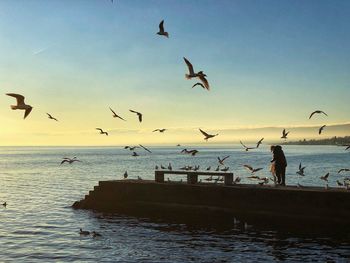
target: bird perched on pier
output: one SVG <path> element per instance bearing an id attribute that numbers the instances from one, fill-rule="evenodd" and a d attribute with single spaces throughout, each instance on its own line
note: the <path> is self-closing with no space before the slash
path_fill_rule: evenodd
<path id="1" fill-rule="evenodd" d="M 345 172 L 349 172 L 350 170 L 349 168 L 343 168 L 339 170 L 338 169 L 338 173 Z"/>
<path id="2" fill-rule="evenodd" d="M 314 114 L 323 114 L 327 116 L 328 116 L 325 112 L 320 110 L 315 110 L 317 111 L 312 112 L 309 117 L 310 120 Z"/>
<path id="3" fill-rule="evenodd" d="M 124 121 L 126 121 L 126 120 L 117 114 L 115 112 L 112 108 L 109 108 L 110 110 L 113 114 L 113 116 L 112 114 L 113 118 L 118 118 Z"/>
<path id="4" fill-rule="evenodd" d="M 81 227 L 80 230 L 79 234 L 82 235 L 86 235 L 84 236 L 90 235 L 90 232 L 88 231 L 83 231 Z"/>
<path id="5" fill-rule="evenodd" d="M 159 35 L 164 36 L 168 38 L 169 38 L 169 36 L 168 32 L 165 32 L 164 27 L 164 20 L 162 20 L 159 25 L 159 32 L 156 33 Z"/>
<path id="6" fill-rule="evenodd" d="M 215 171 L 219 171 L 220 170 L 220 166 L 218 165 L 216 169 L 215 170 Z"/>
<path id="7" fill-rule="evenodd" d="M 211 168 L 211 166 L 210 166 L 206 168 L 206 171 L 209 171 Z"/>
<path id="8" fill-rule="evenodd" d="M 65 157 L 65 159 L 64 157 L 60 164 L 62 165 L 62 164 L 66 162 L 70 164 L 71 164 L 75 162 L 82 162 L 76 158 L 78 157 L 68 158 Z"/>
<path id="9" fill-rule="evenodd" d="M 128 110 L 131 112 L 137 114 L 139 122 L 141 123 L 143 119 L 143 117 L 142 113 L 132 110 Z"/>
<path id="10" fill-rule="evenodd" d="M 195 150 L 190 150 L 184 149 L 180 152 L 182 153 L 191 154 L 189 155 L 195 156 L 198 152 L 198 150 L 193 149 Z"/>
<path id="11" fill-rule="evenodd" d="M 168 170 L 172 170 L 171 162 L 170 164 L 169 162 L 168 169 Z"/>
<path id="12" fill-rule="evenodd" d="M 138 154 L 134 151 L 132 155 L 134 157 L 136 157 L 140 155 Z"/>
<path id="13" fill-rule="evenodd" d="M 328 184 L 328 178 L 330 174 L 331 173 L 327 173 L 326 175 L 320 177 L 320 179 L 326 181 Z"/>
<path id="14" fill-rule="evenodd" d="M 52 114 L 46 113 L 48 116 L 48 118 L 53 120 L 58 121 L 58 120 L 51 115 Z"/>
<path id="15" fill-rule="evenodd" d="M 244 144 L 243 144 L 241 140 L 240 143 L 245 149 L 245 151 L 248 151 L 252 149 L 255 149 L 255 147 L 248 147 Z"/>
<path id="16" fill-rule="evenodd" d="M 246 165 L 243 165 L 245 168 L 251 172 L 251 174 L 253 174 L 263 169 L 264 168 L 253 168 L 252 166 L 248 165 L 244 164 Z"/>
<path id="17" fill-rule="evenodd" d="M 125 173 L 123 175 L 124 179 L 127 179 L 128 177 L 128 172 L 126 170 Z"/>
<path id="18" fill-rule="evenodd" d="M 203 179 L 206 181 L 212 181 L 213 180 L 213 176 L 211 175 L 210 177 Z"/>
<path id="19" fill-rule="evenodd" d="M 240 177 L 236 177 L 233 181 L 234 184 L 238 183 L 242 180 L 241 179 Z"/>
<path id="20" fill-rule="evenodd" d="M 141 180 L 143 179 L 139 176 L 137 176 L 137 180 Z"/>
<path id="21" fill-rule="evenodd" d="M 201 129 L 198 130 L 205 136 L 204 140 L 208 141 L 208 139 L 212 138 L 219 135 L 220 134 L 214 134 L 216 135 L 206 133 L 206 132 Z"/>
<path id="22" fill-rule="evenodd" d="M 199 166 L 195 165 L 194 170 L 195 171 L 199 170 L 200 166 L 198 165 Z"/>
<path id="23" fill-rule="evenodd" d="M 285 131 L 287 130 L 283 129 L 281 139 L 285 139 L 286 140 L 287 139 L 287 135 L 290 133 Z"/>
<path id="24" fill-rule="evenodd" d="M 29 115 L 32 110 L 33 107 L 29 105 L 25 104 L 24 99 L 25 101 L 25 97 L 23 95 L 12 93 L 7 93 L 6 95 L 16 98 L 17 104 L 18 105 L 12 105 L 10 106 L 12 110 L 25 110 L 24 117 L 25 120 L 28 115 Z"/>
<path id="25" fill-rule="evenodd" d="M 152 151 L 151 151 L 147 148 L 140 144 L 138 145 L 145 150 L 150 153 L 152 153 Z"/>
<path id="26" fill-rule="evenodd" d="M 106 134 L 104 135 L 108 136 L 108 132 L 103 131 L 101 128 L 97 128 L 95 129 L 100 131 L 100 134 Z"/>
<path id="27" fill-rule="evenodd" d="M 222 159 L 219 158 L 221 157 L 217 157 L 218 161 L 220 165 L 224 165 L 224 161 L 231 156 L 227 156 Z"/>
<path id="28" fill-rule="evenodd" d="M 167 168 L 163 166 L 164 165 L 159 166 L 162 168 L 160 169 L 164 169 L 163 170 Z"/>
<path id="29" fill-rule="evenodd" d="M 343 186 L 345 185 L 338 180 L 336 181 L 338 186 Z"/>
<path id="30" fill-rule="evenodd" d="M 226 168 L 224 168 L 220 170 L 225 172 L 229 170 L 229 167 L 224 167 Z"/>
<path id="31" fill-rule="evenodd" d="M 263 143 L 261 142 L 265 139 L 263 138 L 261 139 L 257 142 L 257 144 L 256 148 L 260 148 L 258 147 Z"/>
<path id="32" fill-rule="evenodd" d="M 296 172 L 297 174 L 301 176 L 305 176 L 304 171 L 304 169 L 307 167 L 303 166 L 305 167 L 302 167 L 302 163 L 300 163 L 299 166 L 299 171 Z"/>
<path id="33" fill-rule="evenodd" d="M 156 132 L 157 131 L 161 133 L 165 133 L 163 132 L 167 130 L 168 129 L 156 129 L 151 132 Z"/>
<path id="34" fill-rule="evenodd" d="M 209 92 L 210 88 L 209 84 L 206 78 L 206 76 L 203 71 L 200 71 L 196 73 L 195 73 L 192 65 L 185 57 L 183 58 L 188 68 L 189 72 L 189 74 L 185 74 L 186 79 L 197 78 L 199 78 L 202 83 L 207 90 L 208 90 Z"/>
<path id="35" fill-rule="evenodd" d="M 320 135 L 325 127 L 327 126 L 325 125 L 321 126 L 319 129 L 319 133 L 318 131 L 319 135 Z"/>

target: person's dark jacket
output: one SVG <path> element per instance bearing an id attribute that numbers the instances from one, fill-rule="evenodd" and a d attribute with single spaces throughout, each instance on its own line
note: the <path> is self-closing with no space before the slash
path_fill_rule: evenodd
<path id="1" fill-rule="evenodd" d="M 285 167 L 287 166 L 287 162 L 283 151 L 281 146 L 278 145 L 274 147 L 273 154 L 273 160 L 272 158 L 271 162 L 275 162 L 276 169 L 278 167 Z"/>

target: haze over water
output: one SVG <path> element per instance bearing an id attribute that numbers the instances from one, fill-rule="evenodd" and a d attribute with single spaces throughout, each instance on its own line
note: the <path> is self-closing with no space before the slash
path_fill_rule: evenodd
<path id="1" fill-rule="evenodd" d="M 130 178 L 153 179 L 154 164 L 167 165 L 170 161 L 175 168 L 188 164 L 198 164 L 204 167 L 217 165 L 216 156 L 231 155 L 225 162 L 237 176 L 246 177 L 250 174 L 241 167 L 241 163 L 255 164 L 264 168 L 261 174 L 268 176 L 268 165 L 271 155 L 266 146 L 253 152 L 244 152 L 239 145 L 233 147 L 199 148 L 199 154 L 195 157 L 179 154 L 180 147 L 168 147 L 152 148 L 153 154 L 140 153 L 141 157 L 133 158 L 129 150 L 113 147 L 102 148 L 50 147 L 0 147 L 0 201 L 8 201 L 8 208 L 1 207 L 0 248 L 1 260 L 23 262 L 74 261 L 135 262 L 139 260 L 146 262 L 197 262 L 242 261 L 249 262 L 278 260 L 303 261 L 319 260 L 325 262 L 328 258 L 338 262 L 350 261 L 350 252 L 349 232 L 340 236 L 326 235 L 301 235 L 275 229 L 273 225 L 268 229 L 252 226 L 246 231 L 243 224 L 221 226 L 206 224 L 190 225 L 182 223 L 158 221 L 117 215 L 108 215 L 90 211 L 74 210 L 70 207 L 74 201 L 79 200 L 101 180 L 121 179 L 124 171 L 128 170 Z M 331 171 L 330 184 L 334 185 L 336 179 L 342 178 L 335 170 L 348 164 L 350 156 L 342 147 L 328 146 L 285 146 L 285 152 L 288 160 L 287 177 L 287 184 L 295 184 L 297 178 L 295 173 L 301 159 L 306 167 L 306 176 L 300 182 L 306 185 L 323 185 L 319 177 L 327 171 Z M 79 228 L 97 231 L 102 234 L 102 238 L 80 237 Z M 61 158 L 77 156 L 83 163 L 77 163 L 60 165 Z M 242 182 L 250 182 L 244 178 Z"/>

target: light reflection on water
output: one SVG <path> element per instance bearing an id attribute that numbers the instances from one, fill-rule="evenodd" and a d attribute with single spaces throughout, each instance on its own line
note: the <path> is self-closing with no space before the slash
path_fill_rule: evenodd
<path id="1" fill-rule="evenodd" d="M 70 207 L 73 202 L 82 198 L 101 180 L 120 179 L 126 169 L 132 179 L 140 176 L 145 179 L 153 179 L 152 172 L 156 164 L 166 166 L 170 161 L 175 168 L 185 165 L 217 166 L 216 156 L 231 155 L 226 164 L 237 175 L 243 178 L 249 174 L 242 168 L 242 164 L 265 167 L 260 176 L 268 176 L 268 165 L 271 157 L 267 147 L 254 152 L 244 152 L 238 145 L 232 148 L 221 148 L 199 149 L 200 153 L 195 157 L 179 155 L 180 148 L 154 148 L 152 155 L 139 150 L 141 156 L 136 158 L 130 156 L 130 151 L 118 148 L 56 148 L 44 147 L 32 148 L 4 147 L 0 148 L 0 202 L 8 201 L 8 208 L 0 207 L 0 249 L 1 261 L 77 261 L 146 262 L 216 262 L 239 261 L 251 262 L 279 260 L 302 261 L 325 261 L 330 260 L 345 262 L 350 260 L 350 241 L 348 233 L 340 237 L 291 234 L 277 230 L 258 229 L 253 226 L 247 229 L 241 224 L 222 226 L 194 225 L 164 222 L 146 219 L 137 219 L 132 217 L 103 214 L 90 211 L 73 210 Z M 297 179 L 295 173 L 300 161 L 306 166 L 306 175 L 300 182 L 305 185 L 323 185 L 318 176 L 331 172 L 330 185 L 334 186 L 337 179 L 344 178 L 336 173 L 339 168 L 349 167 L 350 154 L 345 152 L 343 148 L 324 146 L 320 147 L 286 146 L 285 151 L 288 161 L 287 180 L 288 184 L 295 184 Z M 81 237 L 78 233 L 80 227 L 91 231 L 95 230 L 102 234 L 102 238 Z M 60 166 L 61 157 L 71 157 L 76 156 L 84 162 Z M 241 182 L 249 182 L 245 178 Z"/>

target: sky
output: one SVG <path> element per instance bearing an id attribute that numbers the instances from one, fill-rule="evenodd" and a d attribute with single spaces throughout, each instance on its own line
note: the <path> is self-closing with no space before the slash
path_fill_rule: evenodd
<path id="1" fill-rule="evenodd" d="M 236 143 L 240 140 L 254 140 L 254 136 L 246 137 L 246 130 L 267 127 L 292 128 L 350 123 L 350 26 L 350 0 L 312 0 L 306 1 L 282 0 L 175 0 L 114 0 L 113 4 L 108 0 L 29 0 L 1 0 L 0 5 L 0 73 L 0 114 L 0 145 L 101 145 L 197 143 L 204 141 L 197 128 L 219 135 L 212 142 L 229 142 Z M 187 71 L 183 56 L 191 61 L 196 71 L 203 70 L 207 75 L 211 88 L 209 92 L 199 88 L 191 88 L 196 80 L 186 80 L 184 76 Z M 28 119 L 23 120 L 23 111 L 11 111 L 10 106 L 15 100 L 4 93 L 18 93 L 24 95 L 27 103 L 34 107 Z M 265 130 L 262 134 L 257 129 L 256 140 L 263 136 L 279 141 L 280 133 Z M 163 19 L 169 39 L 157 35 L 159 22 Z M 308 114 L 317 109 L 325 110 L 329 117 L 319 115 L 309 121 Z M 144 121 L 140 124 L 130 108 L 144 113 Z M 124 118 L 126 122 L 112 118 L 109 106 Z M 100 127 L 109 132 L 110 136 L 99 135 L 95 127 Z M 152 133 L 156 128 L 168 128 L 164 134 Z M 59 122 L 47 119 L 47 112 L 58 118 Z M 290 140 L 302 138 L 304 134 L 294 135 L 290 133 Z M 340 134 L 350 134 L 349 125 L 346 130 Z M 322 136 L 330 137 L 337 134 L 326 133 Z"/>

